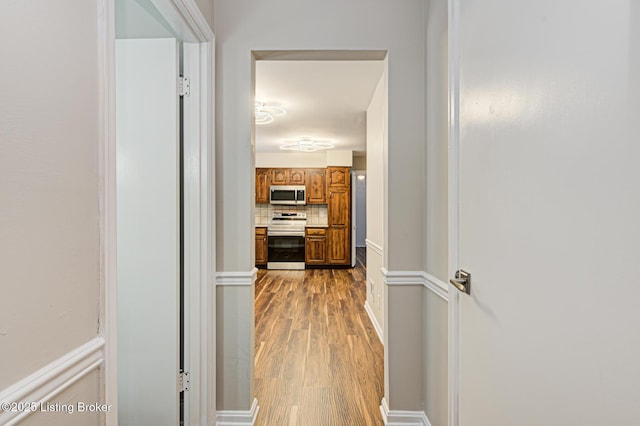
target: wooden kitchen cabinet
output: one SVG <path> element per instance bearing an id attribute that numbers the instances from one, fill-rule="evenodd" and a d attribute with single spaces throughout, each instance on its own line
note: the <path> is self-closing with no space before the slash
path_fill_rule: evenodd
<path id="1" fill-rule="evenodd" d="M 255 262 L 256 266 L 261 265 L 266 265 L 268 260 L 268 246 L 267 227 L 255 227 Z"/>
<path id="2" fill-rule="evenodd" d="M 350 177 L 350 167 L 327 167 L 327 188 L 350 187 L 351 178 Z"/>
<path id="3" fill-rule="evenodd" d="M 290 169 L 279 168 L 271 169 L 271 185 L 289 185 L 289 175 Z"/>
<path id="4" fill-rule="evenodd" d="M 270 180 L 272 185 L 305 185 L 305 169 L 274 168 L 271 169 Z"/>
<path id="5" fill-rule="evenodd" d="M 305 169 L 290 169 L 289 172 L 289 184 L 292 185 L 305 185 Z"/>
<path id="6" fill-rule="evenodd" d="M 328 222 L 329 226 L 349 226 L 350 220 L 350 207 L 351 197 L 349 188 L 341 188 L 337 189 L 329 189 L 328 210 Z"/>
<path id="7" fill-rule="evenodd" d="M 346 167 L 327 167 L 327 194 L 328 216 L 327 243 L 327 264 L 332 265 L 350 265 L 351 261 L 351 201 L 350 168 Z"/>
<path id="8" fill-rule="evenodd" d="M 306 190 L 307 204 L 327 204 L 326 195 L 326 169 L 306 169 Z"/>
<path id="9" fill-rule="evenodd" d="M 308 265 L 323 265 L 327 263 L 327 244 L 326 229 L 322 228 L 306 228 L 305 251 L 305 263 Z"/>
<path id="10" fill-rule="evenodd" d="M 256 190 L 255 188 L 256 197 L 255 204 L 268 204 L 269 202 L 270 171 L 270 169 L 261 168 L 257 168 L 256 171 Z"/>
<path id="11" fill-rule="evenodd" d="M 327 231 L 327 264 L 332 265 L 349 265 L 350 263 L 349 229 L 344 227 L 329 227 Z"/>

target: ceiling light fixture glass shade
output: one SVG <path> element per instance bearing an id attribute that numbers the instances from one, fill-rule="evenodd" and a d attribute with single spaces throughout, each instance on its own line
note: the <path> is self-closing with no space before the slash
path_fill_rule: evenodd
<path id="1" fill-rule="evenodd" d="M 284 144 L 280 146 L 280 150 L 291 150 L 305 152 L 313 152 L 317 151 L 321 149 L 329 149 L 334 148 L 333 144 L 327 142 L 323 142 L 306 139 L 295 142 Z"/>
<path id="2" fill-rule="evenodd" d="M 274 117 L 281 116 L 286 114 L 286 109 L 279 107 L 266 105 L 260 101 L 255 101 L 255 120 L 256 124 L 268 124 L 274 121 Z"/>

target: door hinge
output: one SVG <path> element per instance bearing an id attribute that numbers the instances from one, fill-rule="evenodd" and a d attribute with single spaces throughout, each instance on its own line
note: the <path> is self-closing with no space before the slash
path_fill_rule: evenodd
<path id="1" fill-rule="evenodd" d="M 190 94 L 190 82 L 189 78 L 185 77 L 179 77 L 179 82 L 178 86 L 179 90 L 179 96 L 186 96 Z"/>
<path id="2" fill-rule="evenodd" d="M 182 392 L 189 391 L 190 383 L 189 372 L 186 372 L 182 370 L 178 373 L 178 392 Z"/>

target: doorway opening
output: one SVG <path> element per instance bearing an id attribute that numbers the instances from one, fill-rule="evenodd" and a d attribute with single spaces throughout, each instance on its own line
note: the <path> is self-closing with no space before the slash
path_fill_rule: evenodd
<path id="1" fill-rule="evenodd" d="M 360 424 L 383 424 L 379 408 L 384 392 L 384 353 L 381 334 L 384 309 L 382 280 L 367 270 L 365 241 L 370 237 L 379 246 L 383 246 L 383 184 L 373 193 L 371 209 L 363 177 L 383 182 L 386 121 L 386 53 L 381 51 L 363 52 L 254 52 L 253 69 L 255 120 L 252 124 L 253 165 L 256 175 L 254 214 L 256 233 L 254 257 L 258 271 L 255 289 L 254 365 L 253 376 L 255 395 L 260 405 L 256 425 L 285 424 L 313 425 L 319 420 Z M 292 222 L 290 232 L 299 232 L 301 241 L 302 268 L 289 268 L 279 262 L 272 268 L 270 256 L 278 256 L 269 241 L 281 241 L 282 222 Z M 304 203 L 281 203 L 281 193 L 294 187 L 305 192 Z M 373 220 L 365 225 L 371 211 Z"/>

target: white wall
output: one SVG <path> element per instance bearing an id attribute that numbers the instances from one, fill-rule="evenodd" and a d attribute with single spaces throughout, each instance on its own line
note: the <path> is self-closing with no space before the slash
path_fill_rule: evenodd
<path id="1" fill-rule="evenodd" d="M 217 264 L 221 271 L 251 271 L 254 240 L 253 221 L 254 166 L 252 143 L 252 79 L 251 50 L 307 49 L 324 50 L 388 50 L 389 113 L 388 173 L 383 188 L 388 186 L 384 244 L 387 248 L 383 265 L 392 270 L 421 270 L 423 263 L 423 233 L 424 89 L 424 0 L 392 2 L 385 0 L 329 0 L 321 2 L 301 2 L 297 0 L 220 0 L 215 3 L 216 54 L 218 95 L 216 104 L 217 174 Z M 387 391 L 387 399 L 391 407 L 416 407 L 415 396 L 421 406 L 421 387 L 402 386 L 403 379 L 415 375 L 415 364 L 420 369 L 422 352 L 410 350 L 416 343 L 399 335 L 396 344 L 397 351 L 386 362 L 385 371 L 398 379 Z M 236 352 L 237 356 L 228 358 L 229 363 L 217 366 L 237 370 L 236 384 L 249 388 L 250 365 L 243 365 L 240 348 L 250 344 L 250 336 L 237 336 L 235 348 L 223 347 L 222 351 Z M 248 309 L 252 302 L 247 300 L 247 305 L 232 316 L 218 317 L 219 321 L 241 322 L 250 321 Z M 223 409 L 249 409 L 251 401 L 242 395 L 242 400 L 226 400 Z M 395 312 L 404 308 L 401 304 L 404 299 L 398 297 L 399 305 L 390 306 L 390 317 L 394 318 Z M 405 329 L 409 325 L 398 323 L 394 329 Z"/>
<path id="2" fill-rule="evenodd" d="M 385 244 L 384 235 L 384 204 L 385 200 L 383 191 L 385 178 L 384 171 L 388 124 L 388 102 L 387 73 L 386 68 L 378 83 L 366 112 L 366 134 L 367 154 L 366 161 L 367 175 L 366 198 L 366 211 L 367 233 L 366 237 L 367 267 L 367 303 L 374 315 L 374 320 L 378 323 L 380 330 L 384 330 L 384 280 L 381 270 L 383 263 L 383 252 Z"/>
<path id="3" fill-rule="evenodd" d="M 352 167 L 352 157 L 353 159 L 352 151 L 348 150 L 326 150 L 327 166 Z"/>
<path id="4" fill-rule="evenodd" d="M 3 365 L 0 375 L 0 391 L 96 337 L 98 330 L 100 278 L 100 254 L 98 154 L 100 134 L 99 123 L 98 20 L 97 1 L 35 0 L 27 2 L 4 2 L 0 16 L 0 49 L 5 60 L 0 73 L 0 279 L 3 295 L 0 299 L 0 355 Z M 71 387 L 68 394 L 75 398 L 94 400 L 99 396 L 97 373 L 89 373 L 94 377 L 92 386 L 85 386 L 82 381 Z M 47 424 L 71 424 L 69 420 L 58 417 L 46 420 Z M 97 424 L 97 418 L 93 417 L 83 424 Z"/>
<path id="5" fill-rule="evenodd" d="M 425 271 L 447 286 L 448 274 L 448 127 L 447 20 L 447 0 L 429 0 L 427 11 L 426 51 L 425 60 L 427 90 L 426 103 L 426 163 L 425 235 Z M 423 307 L 424 381 L 424 408 L 433 426 L 442 426 L 447 424 L 447 391 L 448 387 L 447 374 L 448 362 L 447 341 L 447 302 L 425 287 Z"/>
<path id="6" fill-rule="evenodd" d="M 263 167 L 267 168 L 272 167 L 277 167 L 294 168 L 298 167 L 305 168 L 325 168 L 327 164 L 326 152 L 304 153 L 268 153 L 255 153 L 255 166 L 259 168 Z"/>

